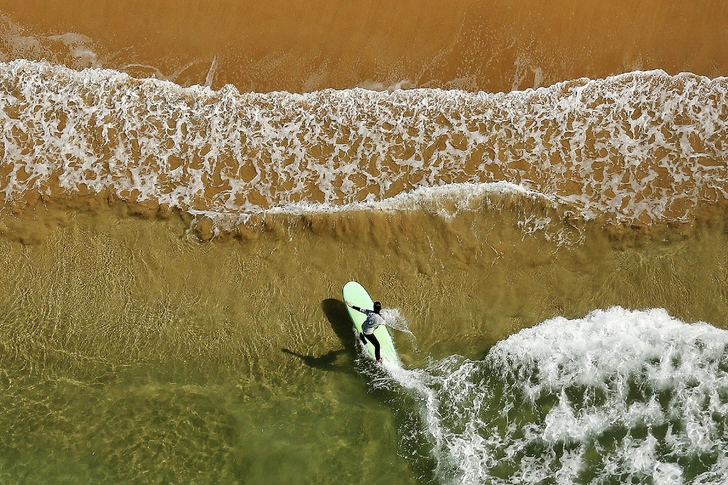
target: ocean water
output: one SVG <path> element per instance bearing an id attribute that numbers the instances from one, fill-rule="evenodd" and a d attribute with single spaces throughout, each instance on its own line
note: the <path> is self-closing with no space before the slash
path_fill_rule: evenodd
<path id="1" fill-rule="evenodd" d="M 0 2 L 0 483 L 83 483 L 722 484 L 727 480 L 728 346 L 728 88 L 724 5 L 710 1 L 686 7 L 661 3 L 531 2 L 402 2 L 390 8 L 371 2 L 155 2 L 132 3 Z M 376 365 L 361 353 L 340 296 L 349 280 L 358 280 L 381 302 L 403 364 Z"/>

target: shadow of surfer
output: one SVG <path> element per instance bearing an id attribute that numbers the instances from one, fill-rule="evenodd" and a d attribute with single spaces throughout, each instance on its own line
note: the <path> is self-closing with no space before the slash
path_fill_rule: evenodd
<path id="1" fill-rule="evenodd" d="M 342 367 L 336 364 L 339 355 L 345 354 L 346 350 L 344 349 L 340 349 L 335 351 L 331 351 L 323 355 L 318 357 L 305 355 L 297 353 L 287 348 L 283 348 L 282 352 L 292 355 L 298 358 L 307 365 L 313 368 L 325 370 L 344 370 L 338 367 Z"/>
<path id="2" fill-rule="evenodd" d="M 352 361 L 356 358 L 356 349 L 353 337 L 350 317 L 346 306 L 342 301 L 334 299 L 327 299 L 322 302 L 321 307 L 335 333 L 341 342 L 343 348 L 331 351 L 323 355 L 318 357 L 300 354 L 291 350 L 286 348 L 282 349 L 283 352 L 296 357 L 310 367 L 323 370 L 353 372 L 353 367 L 350 362 L 343 364 L 338 364 L 339 356 L 345 356 Z"/>

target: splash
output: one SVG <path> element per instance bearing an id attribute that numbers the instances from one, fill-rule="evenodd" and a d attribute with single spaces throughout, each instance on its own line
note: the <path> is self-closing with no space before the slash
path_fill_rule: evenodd
<path id="1" fill-rule="evenodd" d="M 407 320 L 398 308 L 386 308 L 381 310 L 381 314 L 386 323 L 386 326 L 407 334 L 413 342 L 416 341 L 416 338 L 409 328 Z"/>

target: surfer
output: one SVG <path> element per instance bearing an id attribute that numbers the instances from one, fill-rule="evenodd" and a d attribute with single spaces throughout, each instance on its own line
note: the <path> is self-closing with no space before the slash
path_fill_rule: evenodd
<path id="1" fill-rule="evenodd" d="M 377 301 L 373 305 L 373 310 L 365 309 L 352 305 L 348 300 L 346 304 L 353 309 L 366 315 L 366 319 L 362 325 L 362 331 L 359 335 L 359 337 L 366 346 L 367 340 L 375 347 L 375 357 L 378 363 L 382 363 L 382 359 L 380 351 L 380 344 L 373 332 L 381 325 L 386 323 L 384 319 L 380 314 L 381 308 L 381 303 Z"/>

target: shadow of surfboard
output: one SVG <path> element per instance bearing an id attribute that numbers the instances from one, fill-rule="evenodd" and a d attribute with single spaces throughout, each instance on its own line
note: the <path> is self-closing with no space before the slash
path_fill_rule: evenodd
<path id="1" fill-rule="evenodd" d="M 334 332 L 341 342 L 343 348 L 338 350 L 331 351 L 319 357 L 300 354 L 289 349 L 285 348 L 281 351 L 298 358 L 304 363 L 312 368 L 329 371 L 350 372 L 354 372 L 353 363 L 356 356 L 356 350 L 354 336 L 352 328 L 352 323 L 345 304 L 341 301 L 336 299 L 326 299 L 321 304 L 322 309 Z M 343 363 L 338 363 L 339 357 L 343 355 L 347 357 L 347 362 Z"/>
<path id="2" fill-rule="evenodd" d="M 354 333 L 351 318 L 348 312 L 346 304 L 342 301 L 337 299 L 326 299 L 321 304 L 322 309 L 334 332 L 341 342 L 345 350 L 354 356 L 356 352 Z"/>

